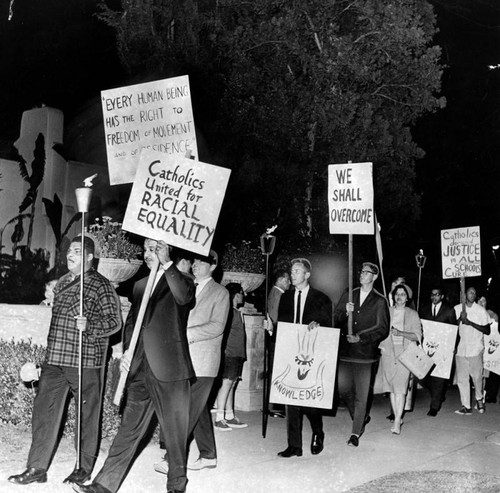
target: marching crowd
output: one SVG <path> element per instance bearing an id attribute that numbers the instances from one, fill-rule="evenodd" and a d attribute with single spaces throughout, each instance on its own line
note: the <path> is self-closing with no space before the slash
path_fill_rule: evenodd
<path id="1" fill-rule="evenodd" d="M 214 430 L 227 431 L 247 426 L 234 413 L 234 395 L 246 356 L 245 330 L 240 310 L 244 293 L 240 284 L 231 283 L 223 287 L 212 278 L 219 261 L 216 252 L 201 256 L 173 248 L 161 241 L 145 239 L 143 259 L 153 274 L 134 284 L 131 309 L 123 329 L 123 356 L 119 365 L 128 375 L 121 423 L 103 466 L 89 484 L 99 449 L 99 421 L 103 395 L 105 362 L 109 337 L 121 328 L 120 304 L 112 285 L 94 269 L 94 245 L 90 238 L 73 238 L 67 256 L 68 273 L 55 285 L 46 359 L 43 365 L 32 417 L 32 440 L 25 471 L 7 478 L 10 482 L 20 485 L 46 482 L 48 470 L 56 448 L 68 393 L 74 394 L 81 415 L 83 431 L 77 439 L 79 454 L 75 468 L 64 481 L 80 493 L 114 493 L 118 491 L 133 462 L 155 414 L 160 425 L 160 443 L 166 454 L 153 468 L 167 477 L 167 492 L 186 491 L 187 471 L 218 467 Z M 486 297 L 478 297 L 475 287 L 469 287 L 462 302 L 454 307 L 447 303 L 441 286 L 431 289 L 431 302 L 417 312 L 412 300 L 412 292 L 402 277 L 394 280 L 388 300 L 373 287 L 380 273 L 377 264 L 364 262 L 359 273 L 359 287 L 344 293 L 334 306 L 326 294 L 310 285 L 311 263 L 305 257 L 291 260 L 290 269 L 277 270 L 268 299 L 268 315 L 263 325 L 269 334 L 269 360 L 273 360 L 278 322 L 304 324 L 310 332 L 321 326 L 340 328 L 336 391 L 337 400 L 347 408 L 352 420 L 352 428 L 346 444 L 356 448 L 370 419 L 370 403 L 376 378 L 382 391 L 390 396 L 392 433 L 400 435 L 411 372 L 399 359 L 406 348 L 423 343 L 422 319 L 458 326 L 455 360 L 455 376 L 462 404 L 457 414 L 470 415 L 474 406 L 480 414 L 485 412 L 485 402 L 496 402 L 500 380 L 493 372 L 487 380 L 485 399 L 483 367 L 484 337 L 498 321 L 497 315 L 486 307 Z M 324 449 L 323 412 L 317 408 L 288 405 L 283 409 L 276 405 L 268 411 L 275 416 L 286 415 L 287 445 L 278 455 L 283 458 L 303 455 L 303 415 L 307 416 L 312 430 L 310 450 L 314 456 Z M 449 379 L 428 374 L 421 382 L 430 392 L 429 416 L 437 416 L 444 398 Z M 200 457 L 188 464 L 187 453 L 192 440 L 196 441 Z M 79 312 L 80 274 L 84 271 L 83 317 Z M 80 389 L 77 363 L 80 337 L 83 366 Z M 221 382 L 213 410 L 209 404 L 216 380 Z M 470 378 L 473 384 L 475 402 L 471 402 Z"/>

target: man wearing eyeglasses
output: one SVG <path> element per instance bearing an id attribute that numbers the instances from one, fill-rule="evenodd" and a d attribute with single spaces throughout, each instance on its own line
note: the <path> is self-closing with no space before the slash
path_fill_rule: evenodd
<path id="1" fill-rule="evenodd" d="M 424 306 L 421 310 L 420 315 L 421 319 L 429 320 L 448 324 L 457 325 L 457 320 L 455 312 L 452 306 L 447 303 L 444 299 L 444 293 L 440 287 L 434 287 L 431 291 L 431 303 Z M 438 413 L 444 400 L 446 391 L 446 385 L 447 379 L 428 375 L 425 379 L 423 383 L 429 389 L 431 398 L 430 407 L 427 416 L 435 417 Z"/>
<path id="2" fill-rule="evenodd" d="M 332 327 L 332 303 L 326 294 L 309 286 L 309 280 L 311 273 L 311 264 L 307 259 L 301 258 L 292 260 L 291 265 L 291 282 L 294 289 L 284 292 L 280 299 L 278 311 L 278 321 L 308 325 L 309 330 L 315 330 L 317 326 Z M 302 423 L 304 414 L 308 417 L 312 429 L 311 454 L 318 455 L 323 449 L 324 436 L 321 409 L 286 405 L 287 425 L 287 437 L 288 445 L 286 449 L 278 453 L 279 457 L 288 458 L 294 456 L 302 456 Z"/>
<path id="3" fill-rule="evenodd" d="M 378 362 L 380 354 L 378 347 L 379 343 L 388 336 L 390 324 L 389 310 L 386 299 L 373 288 L 374 282 L 378 278 L 379 270 L 375 264 L 365 261 L 360 272 L 360 287 L 353 290 L 352 295 L 353 302 L 349 302 L 348 292 L 344 293 L 336 307 L 334 316 L 335 326 L 341 328 L 339 355 L 338 384 L 338 389 L 340 397 L 345 403 L 353 420 L 352 433 L 346 444 L 356 447 L 359 445 L 359 440 L 369 419 L 366 414 L 367 404 L 374 365 Z M 349 311 L 352 315 L 353 321 L 352 334 L 348 333 L 348 317 Z"/>

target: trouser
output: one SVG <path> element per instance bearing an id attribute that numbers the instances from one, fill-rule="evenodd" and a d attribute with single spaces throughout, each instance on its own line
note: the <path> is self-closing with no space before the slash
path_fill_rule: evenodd
<path id="1" fill-rule="evenodd" d="M 311 425 L 312 433 L 319 436 L 324 437 L 321 409 L 287 405 L 286 408 L 288 446 L 302 449 L 302 437 L 303 417 L 304 413 L 308 418 Z"/>
<path id="2" fill-rule="evenodd" d="M 27 462 L 27 468 L 48 469 L 56 448 L 68 394 L 70 390 L 75 398 L 75 403 L 78 407 L 78 368 L 58 366 L 46 364 L 42 367 L 37 395 L 34 401 L 32 420 L 32 442 Z M 81 413 L 81 437 L 80 446 L 81 454 L 80 467 L 88 472 L 92 471 L 98 452 L 98 447 L 100 436 L 99 423 L 102 401 L 103 377 L 104 373 L 102 368 L 83 368 L 82 373 L 82 399 L 83 403 Z M 77 438 L 75 430 L 75 446 L 77 449 Z"/>
<path id="3" fill-rule="evenodd" d="M 471 377 L 474 385 L 475 396 L 476 400 L 481 400 L 483 397 L 483 354 L 482 351 L 479 355 L 471 357 L 456 356 L 456 371 L 457 383 L 459 390 L 462 405 L 470 410 L 471 407 L 471 395 L 469 377 Z"/>
<path id="4" fill-rule="evenodd" d="M 490 373 L 485 382 L 486 400 L 489 402 L 496 402 L 500 387 L 500 375 L 495 373 L 490 370 Z"/>
<path id="5" fill-rule="evenodd" d="M 198 457 L 202 458 L 213 459 L 217 457 L 213 425 L 211 415 L 207 405 L 215 378 L 213 377 L 196 377 L 195 381 L 191 386 L 191 408 L 189 418 L 189 435 L 193 434 L 195 440 L 200 453 Z"/>
<path id="6" fill-rule="evenodd" d="M 352 434 L 360 436 L 363 430 L 367 409 L 367 404 L 370 391 L 370 386 L 372 375 L 372 370 L 373 362 L 362 363 L 347 361 L 340 361 L 338 371 L 338 390 L 340 399 L 344 402 L 347 407 L 351 417 L 353 419 Z"/>
<path id="7" fill-rule="evenodd" d="M 163 382 L 156 379 L 152 373 L 145 359 L 142 366 L 127 385 L 127 396 L 121 424 L 109 451 L 108 456 L 101 470 L 95 478 L 93 483 L 98 483 L 114 493 L 119 489 L 137 455 L 138 450 L 144 437 L 148 430 L 155 411 L 164 433 L 165 444 L 168 457 L 169 467 L 167 481 L 167 490 L 175 490 L 184 491 L 187 483 L 186 471 L 187 455 L 188 420 L 190 405 L 190 385 L 189 380 L 182 380 L 170 382 Z"/>
<path id="8" fill-rule="evenodd" d="M 439 411 L 445 396 L 447 384 L 447 379 L 438 377 L 430 376 L 430 375 L 426 377 L 424 382 L 429 390 L 431 399 L 430 404 L 430 409 L 437 411 Z"/>

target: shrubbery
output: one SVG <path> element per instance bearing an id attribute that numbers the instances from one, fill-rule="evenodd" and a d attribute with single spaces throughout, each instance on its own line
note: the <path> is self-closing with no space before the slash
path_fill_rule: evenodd
<path id="1" fill-rule="evenodd" d="M 18 426 L 31 426 L 33 400 L 35 396 L 36 386 L 33 388 L 28 384 L 23 383 L 20 377 L 20 368 L 27 362 L 42 363 L 45 357 L 45 347 L 22 341 L 8 341 L 0 340 L 0 420 Z M 120 422 L 120 416 L 116 407 L 112 403 L 114 391 L 119 374 L 119 360 L 111 360 L 108 366 L 105 397 L 102 418 L 102 437 L 115 436 Z M 75 423 L 75 410 L 74 399 L 71 399 L 68 411 L 68 416 L 64 430 L 65 434 L 73 434 Z"/>

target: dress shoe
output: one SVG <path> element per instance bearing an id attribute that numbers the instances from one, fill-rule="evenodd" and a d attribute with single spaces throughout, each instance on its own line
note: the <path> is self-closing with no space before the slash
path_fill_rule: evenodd
<path id="1" fill-rule="evenodd" d="M 100 484 L 98 483 L 92 483 L 88 485 L 83 485 L 73 484 L 72 486 L 74 491 L 78 493 L 110 493 L 112 492 Z"/>
<path id="2" fill-rule="evenodd" d="M 427 414 L 427 416 L 429 416 L 433 417 L 437 416 L 438 412 L 436 409 L 430 408 Z"/>
<path id="3" fill-rule="evenodd" d="M 284 418 L 286 417 L 285 414 L 279 411 L 269 411 L 269 416 L 275 418 Z"/>
<path id="4" fill-rule="evenodd" d="M 278 453 L 277 455 L 281 457 L 288 458 L 295 456 L 300 457 L 303 455 L 302 449 L 300 448 L 292 447 L 288 446 L 285 450 Z"/>
<path id="5" fill-rule="evenodd" d="M 389 414 L 387 417 L 386 415 L 386 419 L 392 422 L 393 422 L 395 417 L 394 413 Z"/>
<path id="6" fill-rule="evenodd" d="M 43 483 L 47 482 L 47 474 L 45 469 L 31 468 L 26 469 L 23 473 L 17 475 L 13 475 L 8 478 L 8 481 L 12 483 L 21 485 L 25 485 L 33 483 Z"/>
<path id="7" fill-rule="evenodd" d="M 320 454 L 324 447 L 324 435 L 314 434 L 312 435 L 311 448 L 311 454 L 314 455 Z"/>
<path id="8" fill-rule="evenodd" d="M 187 464 L 187 469 L 192 470 L 212 469 L 217 467 L 217 459 L 215 458 L 208 459 L 210 458 L 199 457 L 195 462 Z"/>
<path id="9" fill-rule="evenodd" d="M 359 445 L 359 438 L 358 436 L 353 434 L 353 436 L 352 434 L 347 442 L 348 447 L 349 446 L 358 447 Z"/>
<path id="10" fill-rule="evenodd" d="M 64 484 L 74 483 L 75 484 L 82 484 L 86 482 L 90 479 L 91 475 L 92 474 L 88 472 L 82 468 L 77 468 L 79 469 L 76 469 L 66 478 L 63 481 Z"/>

